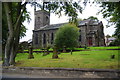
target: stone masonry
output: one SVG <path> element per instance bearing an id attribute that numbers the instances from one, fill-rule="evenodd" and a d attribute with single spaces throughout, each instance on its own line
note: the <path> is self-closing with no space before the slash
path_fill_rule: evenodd
<path id="1" fill-rule="evenodd" d="M 33 32 L 33 47 L 36 48 L 42 48 L 47 46 L 48 45 L 53 45 L 55 35 L 56 31 L 62 26 L 60 25 L 63 25 L 67 23 L 54 24 L 50 25 L 50 13 L 46 11 L 40 10 L 39 11 L 35 11 L 35 24 Z M 105 46 L 104 32 L 102 31 L 104 30 L 103 23 L 101 21 L 97 21 L 88 19 L 86 20 L 80 21 L 79 20 L 78 25 L 79 23 L 78 28 L 80 28 L 80 32 L 79 41 L 80 46 Z"/>

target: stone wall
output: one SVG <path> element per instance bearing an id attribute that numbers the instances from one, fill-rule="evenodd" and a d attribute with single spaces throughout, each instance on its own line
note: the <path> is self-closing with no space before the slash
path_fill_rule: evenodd
<path id="1" fill-rule="evenodd" d="M 37 30 L 41 28 L 39 27 L 42 27 L 46 25 L 50 25 L 50 13 L 44 10 L 37 10 L 39 11 L 35 11 L 35 25 L 34 30 Z"/>
<path id="2" fill-rule="evenodd" d="M 50 13 L 45 11 L 39 10 L 41 11 L 36 11 L 35 14 L 35 24 L 34 28 L 35 27 L 33 31 L 33 44 L 34 48 L 46 48 L 46 46 L 54 44 L 53 43 L 52 44 L 53 40 L 51 40 L 51 34 L 53 33 L 55 37 L 55 34 L 58 29 L 59 28 L 53 28 L 53 26 L 50 26 Z M 86 46 L 104 46 L 105 41 L 104 38 L 103 26 L 102 22 L 98 22 L 97 24 L 92 24 L 96 21 L 91 20 L 85 23 L 85 24 L 77 26 L 80 28 L 81 40 L 78 44 L 81 44 L 78 46 L 83 46 L 81 47 Z M 42 29 L 44 27 L 46 26 L 46 27 L 46 28 L 49 27 L 48 29 Z M 45 39 L 44 37 L 45 34 Z M 49 25 L 47 26 L 45 25 Z M 37 39 L 36 37 L 37 35 Z M 37 41 L 37 45 L 36 43 Z"/>
<path id="3" fill-rule="evenodd" d="M 67 78 L 119 78 L 120 76 L 120 75 L 117 74 L 120 73 L 120 70 L 105 69 L 87 69 L 73 68 L 46 68 L 32 67 L 16 67 L 14 68 L 3 68 L 3 73 L 11 73 L 9 74 L 14 73 L 19 73 L 23 74 L 36 75 L 47 77 L 52 77 L 56 78 L 57 76 Z"/>
<path id="4" fill-rule="evenodd" d="M 54 37 L 55 39 L 55 34 L 57 30 L 56 29 L 54 30 L 45 30 L 41 31 L 43 30 L 34 32 L 33 37 L 33 44 L 34 48 L 43 48 L 49 45 L 53 46 L 51 45 L 53 45 L 53 41 L 54 39 L 52 41 L 52 33 L 53 35 L 53 39 Z M 38 34 L 38 44 L 35 44 L 36 40 L 35 36 L 36 38 L 36 34 Z M 44 42 L 43 43 L 44 39 L 44 34 L 46 37 L 45 42 L 47 43 L 43 44 Z"/>

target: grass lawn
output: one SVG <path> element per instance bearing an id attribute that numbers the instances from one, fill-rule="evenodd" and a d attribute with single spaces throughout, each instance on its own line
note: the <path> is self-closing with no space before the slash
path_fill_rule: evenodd
<path id="1" fill-rule="evenodd" d="M 42 51 L 44 50 L 38 49 L 33 49 L 33 51 Z M 51 49 L 50 47 L 49 51 L 53 51 L 52 47 Z M 29 50 L 25 50 L 23 51 L 27 51 Z"/>
<path id="2" fill-rule="evenodd" d="M 91 50 L 96 49 L 101 49 L 99 50 L 104 49 L 102 50 L 107 49 L 120 49 L 120 46 L 110 46 L 106 47 L 87 47 L 91 49 Z"/>
<path id="3" fill-rule="evenodd" d="M 99 50 L 112 49 L 118 49 L 119 48 L 120 50 L 120 46 L 111 46 L 107 47 L 86 47 L 90 49 L 80 48 L 75 48 L 75 50 Z M 33 49 L 33 51 L 43 51 L 40 49 Z M 53 51 L 52 47 L 51 49 L 50 47 L 49 51 Z M 23 51 L 27 51 L 29 50 L 25 50 Z"/>
<path id="4" fill-rule="evenodd" d="M 52 59 L 52 53 L 50 53 L 50 54 L 46 56 L 41 56 L 44 54 L 40 53 L 33 53 L 35 58 L 33 59 L 27 59 L 28 57 L 28 53 L 21 53 L 17 54 L 16 61 L 17 62 L 16 66 L 21 67 L 57 67 L 72 68 L 90 68 L 105 69 L 118 69 L 118 50 L 101 50 L 99 51 L 79 51 L 73 52 L 73 55 L 72 55 L 69 53 L 62 53 L 59 55 L 59 59 Z M 115 59 L 110 59 L 110 57 L 113 53 L 115 55 Z"/>

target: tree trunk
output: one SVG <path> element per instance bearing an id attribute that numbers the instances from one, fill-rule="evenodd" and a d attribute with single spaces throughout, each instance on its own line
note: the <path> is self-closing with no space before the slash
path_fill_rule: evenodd
<path id="1" fill-rule="evenodd" d="M 12 17 L 10 16 L 12 16 L 11 12 L 13 11 L 9 9 L 12 9 L 10 8 L 10 4 L 8 3 L 4 3 L 5 11 L 7 19 L 8 27 L 9 31 L 9 35 L 5 46 L 5 57 L 4 64 L 5 66 L 9 66 L 11 64 L 15 63 L 15 58 L 18 47 L 19 41 L 20 32 L 21 22 L 21 17 L 25 9 L 25 7 L 27 3 L 28 2 L 25 3 L 21 6 L 21 3 L 19 3 L 20 6 L 18 6 L 18 12 L 17 16 L 19 17 L 16 17 L 17 19 L 13 27 L 12 23 L 13 25 L 12 21 Z M 22 9 L 22 13 L 21 11 Z"/>
<path id="2" fill-rule="evenodd" d="M 72 56 L 72 50 L 70 51 L 71 53 Z"/>
<path id="3" fill-rule="evenodd" d="M 14 50 L 13 46 L 11 51 L 9 63 L 11 65 L 15 63 L 14 59 L 13 58 L 14 54 Z"/>
<path id="4" fill-rule="evenodd" d="M 56 47 L 54 47 L 53 52 L 53 54 L 52 59 L 56 59 L 60 57 L 58 57 L 58 52 Z"/>
<path id="5" fill-rule="evenodd" d="M 64 45 L 63 49 L 63 53 L 66 53 L 66 47 Z"/>
<path id="6" fill-rule="evenodd" d="M 5 46 L 5 56 L 4 60 L 5 58 L 4 63 L 5 66 L 9 66 L 9 62 L 11 49 L 11 45 L 13 40 L 14 40 L 13 33 L 13 27 L 12 23 L 11 12 L 9 8 L 9 3 L 4 3 L 5 11 L 7 18 L 8 27 L 9 31 L 9 35 Z"/>
<path id="7" fill-rule="evenodd" d="M 33 49 L 32 45 L 30 46 L 29 47 L 29 54 L 28 59 L 34 59 L 33 53 Z"/>
<path id="8" fill-rule="evenodd" d="M 10 62 L 10 65 L 14 65 L 15 63 L 15 59 L 18 49 L 19 42 L 20 34 L 20 30 L 22 23 L 21 22 L 21 18 L 19 22 L 18 21 L 18 26 L 14 26 L 18 28 L 14 28 L 17 30 L 14 30 L 14 34 L 15 32 L 14 36 L 14 40 L 12 48 L 14 49 L 12 49 L 13 51 L 11 53 L 9 64 Z M 19 2 L 18 6 L 17 10 L 18 8 L 17 15 L 18 18 L 21 11 L 21 2 L 20 4 Z"/>

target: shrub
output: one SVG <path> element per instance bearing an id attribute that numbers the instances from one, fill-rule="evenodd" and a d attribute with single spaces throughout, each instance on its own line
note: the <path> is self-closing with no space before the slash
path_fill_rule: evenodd
<path id="1" fill-rule="evenodd" d="M 79 34 L 79 29 L 77 28 L 78 27 L 73 24 L 66 24 L 62 26 L 61 26 L 57 32 L 55 36 L 54 45 L 55 43 L 56 47 L 60 49 L 60 48 L 64 49 L 62 48 L 73 48 L 77 46 L 78 46 L 78 40 L 79 36 L 80 32 Z"/>
<path id="2" fill-rule="evenodd" d="M 117 39 L 115 40 L 108 45 L 110 46 L 120 46 L 120 42 L 119 39 Z"/>

